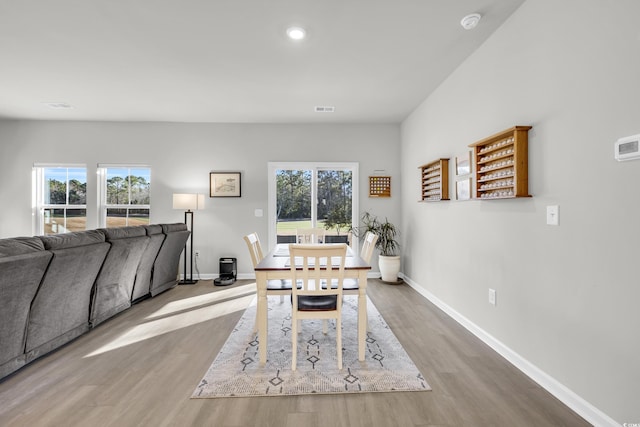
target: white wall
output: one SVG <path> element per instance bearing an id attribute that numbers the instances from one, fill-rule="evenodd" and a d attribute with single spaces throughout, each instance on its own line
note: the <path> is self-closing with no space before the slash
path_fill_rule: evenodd
<path id="1" fill-rule="evenodd" d="M 151 221 L 155 223 L 183 222 L 183 211 L 172 210 L 172 193 L 177 192 L 197 192 L 206 194 L 205 210 L 194 213 L 194 248 L 200 251 L 199 271 L 203 274 L 218 274 L 218 259 L 223 256 L 238 257 L 238 274 L 252 274 L 253 270 L 242 236 L 256 230 L 267 243 L 267 162 L 272 161 L 338 161 L 359 162 L 360 208 L 400 221 L 400 164 L 399 153 L 400 125 L 279 125 L 139 123 L 17 121 L 0 121 L 0 238 L 32 234 L 31 209 L 31 170 L 34 162 L 86 163 L 88 170 L 88 190 L 96 188 L 96 164 L 101 163 L 142 163 L 152 165 Z M 209 171 L 240 171 L 242 175 L 242 198 L 209 198 Z M 377 169 L 385 169 L 393 178 L 392 185 L 395 196 L 389 199 L 371 199 L 367 198 L 368 178 Z M 96 194 L 88 193 L 88 229 L 97 227 Z M 253 211 L 258 208 L 265 210 L 262 218 L 255 217 Z"/>
<path id="2" fill-rule="evenodd" d="M 640 282 L 636 268 L 640 253 L 640 161 L 617 163 L 613 157 L 613 142 L 620 137 L 640 133 L 640 28 L 637 24 L 640 8 L 638 0 L 528 0 L 402 124 L 402 134 L 404 273 L 414 286 L 438 300 L 576 394 L 588 404 L 619 422 L 640 422 L 639 388 L 640 380 Z M 431 203 L 415 203 L 420 194 L 418 166 L 440 157 L 452 157 L 465 151 L 467 145 L 515 125 L 533 125 L 529 135 L 529 179 L 531 199 Z M 546 205 L 560 205 L 560 226 L 545 226 Z M 497 289 L 497 307 L 488 304 L 488 288 Z M 455 184 L 450 195 L 455 198 Z"/>

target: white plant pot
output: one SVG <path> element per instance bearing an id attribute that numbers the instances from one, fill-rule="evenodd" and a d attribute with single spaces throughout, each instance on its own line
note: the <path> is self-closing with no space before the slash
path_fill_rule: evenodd
<path id="1" fill-rule="evenodd" d="M 386 282 L 390 282 L 393 283 L 398 282 L 398 274 L 400 270 L 400 256 L 386 256 L 380 255 L 378 261 L 379 259 L 379 269 L 381 273 L 381 279 Z"/>

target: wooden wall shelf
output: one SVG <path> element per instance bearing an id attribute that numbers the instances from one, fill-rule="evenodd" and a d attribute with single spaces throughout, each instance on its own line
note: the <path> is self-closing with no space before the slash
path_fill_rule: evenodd
<path id="1" fill-rule="evenodd" d="M 419 167 L 421 170 L 421 201 L 427 202 L 449 200 L 449 159 L 442 158 Z"/>
<path id="2" fill-rule="evenodd" d="M 504 199 L 522 197 L 530 197 L 528 190 L 528 131 L 533 127 L 529 126 L 515 126 L 470 145 L 473 150 L 474 156 L 476 188 L 475 195 L 476 199 L 485 200 Z"/>

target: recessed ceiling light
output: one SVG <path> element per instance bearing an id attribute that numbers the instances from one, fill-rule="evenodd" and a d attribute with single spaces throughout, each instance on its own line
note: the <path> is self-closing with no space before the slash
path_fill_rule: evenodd
<path id="1" fill-rule="evenodd" d="M 70 109 L 73 107 L 69 104 L 64 102 L 44 102 L 46 103 L 42 103 L 52 109 Z"/>
<path id="2" fill-rule="evenodd" d="M 460 23 L 464 29 L 469 30 L 474 29 L 478 24 L 481 18 L 481 14 L 476 13 L 465 16 Z"/>
<path id="3" fill-rule="evenodd" d="M 306 32 L 303 28 L 293 26 L 295 27 L 291 27 L 287 28 L 286 33 L 289 38 L 293 40 L 301 40 L 305 38 L 306 36 Z"/>

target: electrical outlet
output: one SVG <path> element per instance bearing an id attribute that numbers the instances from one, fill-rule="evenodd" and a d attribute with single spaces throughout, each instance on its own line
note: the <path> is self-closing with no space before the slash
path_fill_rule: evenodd
<path id="1" fill-rule="evenodd" d="M 198 258 L 200 255 L 200 251 L 197 250 L 193 253 L 195 253 L 195 257 Z"/>
<path id="2" fill-rule="evenodd" d="M 488 296 L 489 302 L 490 304 L 495 305 L 496 305 L 496 290 L 491 288 L 490 287 Z"/>

